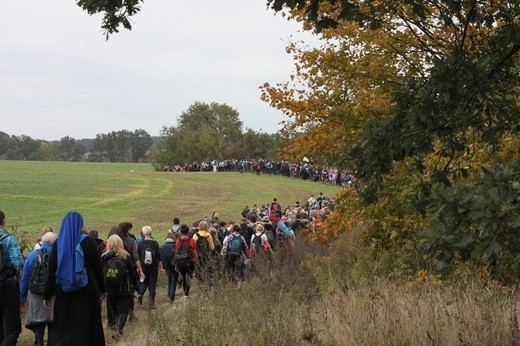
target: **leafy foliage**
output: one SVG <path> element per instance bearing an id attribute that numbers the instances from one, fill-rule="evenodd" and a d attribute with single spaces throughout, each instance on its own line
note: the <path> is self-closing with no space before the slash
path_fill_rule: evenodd
<path id="1" fill-rule="evenodd" d="M 310 49 L 303 45 L 290 44 L 287 51 L 295 56 L 296 71 L 290 82 L 273 87 L 265 83 L 262 98 L 291 117 L 284 129 L 292 137 L 291 153 L 299 155 L 299 150 L 312 150 L 326 136 L 342 144 L 343 148 L 322 146 L 316 156 L 325 165 L 333 159 L 338 166 L 352 168 L 363 185 L 361 194 L 364 204 L 354 196 L 340 195 L 338 205 L 346 205 L 327 224 L 318 236 L 322 240 L 338 237 L 339 233 L 353 231 L 357 225 L 363 224 L 365 245 L 380 249 L 373 254 L 380 259 L 391 253 L 407 268 L 418 268 L 428 263 L 421 256 L 421 243 L 429 244 L 427 254 L 432 255 L 439 264 L 469 262 L 479 265 L 493 264 L 495 269 L 520 267 L 517 248 L 510 245 L 515 243 L 515 223 L 496 212 L 484 211 L 484 206 L 512 188 L 509 182 L 516 181 L 519 146 L 520 112 L 519 94 L 520 8 L 517 2 L 441 1 L 355 1 L 318 0 L 314 1 L 268 0 L 267 4 L 277 11 L 288 11 L 293 19 L 301 21 L 306 29 L 318 31 L 322 43 L 319 48 Z M 518 200 L 513 193 L 496 204 L 496 209 L 516 211 Z"/>
<path id="2" fill-rule="evenodd" d="M 263 133 L 248 129 L 243 133 L 242 128 L 242 122 L 239 118 L 239 112 L 226 104 L 194 102 L 178 119 L 178 126 L 164 127 L 162 132 L 163 140 L 159 151 L 154 158 L 154 164 L 157 169 L 176 164 L 184 165 L 194 162 L 209 162 L 213 160 L 219 160 L 238 159 L 247 157 L 276 159 L 278 155 L 277 150 L 282 146 L 283 142 L 280 135 Z"/>
<path id="3" fill-rule="evenodd" d="M 131 30 L 132 27 L 130 18 L 140 11 L 140 4 L 143 0 L 108 1 L 105 0 L 76 0 L 77 5 L 91 15 L 99 13 L 103 13 L 103 19 L 101 27 L 104 30 L 107 40 L 111 34 L 119 32 L 119 28 L 121 25 L 126 29 Z"/>
<path id="4" fill-rule="evenodd" d="M 512 167 L 497 166 L 491 171 L 484 170 L 475 176 L 473 183 L 462 185 L 458 182 L 452 186 L 436 185 L 432 191 L 431 200 L 431 207 L 435 208 L 432 214 L 432 224 L 429 228 L 424 230 L 424 236 L 427 241 L 426 246 L 432 257 L 438 259 L 437 266 L 440 270 L 447 265 L 459 261 L 473 260 L 486 266 L 497 265 L 494 269 L 503 279 L 511 280 L 519 275 L 520 263 L 516 257 L 520 252 L 520 161 L 516 161 Z M 510 269 L 511 264 L 516 268 L 513 272 L 504 269 Z"/>
<path id="5" fill-rule="evenodd" d="M 94 158 L 99 161 L 107 160 L 111 162 L 139 162 L 144 160 L 148 151 L 153 143 L 150 135 L 144 130 L 138 129 L 133 132 L 127 130 L 113 131 L 107 134 L 97 134 L 94 141 L 93 152 Z"/>

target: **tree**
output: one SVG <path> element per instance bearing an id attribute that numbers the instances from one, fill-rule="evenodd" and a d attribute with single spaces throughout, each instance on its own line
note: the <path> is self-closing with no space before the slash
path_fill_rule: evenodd
<path id="1" fill-rule="evenodd" d="M 67 161 L 72 160 L 72 154 L 75 143 L 75 139 L 69 136 L 64 136 L 66 137 L 61 138 L 59 147 L 61 154 L 62 158 Z"/>
<path id="2" fill-rule="evenodd" d="M 196 102 L 188 108 L 188 110 L 182 113 L 178 119 L 178 127 L 164 127 L 162 132 L 163 136 L 163 141 L 158 155 L 154 159 L 156 167 L 166 166 L 189 163 L 196 161 L 200 162 L 203 161 L 207 162 L 217 159 L 225 159 L 229 158 L 229 148 L 233 148 L 233 143 L 240 143 L 242 136 L 242 123 L 239 119 L 239 113 L 234 109 L 227 105 L 214 102 L 210 104 Z"/>
<path id="3" fill-rule="evenodd" d="M 5 156 L 12 145 L 12 140 L 10 136 L 6 133 L 2 132 L 0 132 L 0 157 L 1 157 Z"/>
<path id="4" fill-rule="evenodd" d="M 272 160 L 278 160 L 280 156 L 280 152 L 283 145 L 283 140 L 281 134 L 270 134 L 263 132 L 257 132 L 251 129 L 247 129 L 243 135 L 243 143 L 241 152 L 239 157 L 242 158 L 246 157 L 255 158 L 262 158 Z"/>
<path id="5" fill-rule="evenodd" d="M 107 134 L 97 134 L 94 143 L 93 147 L 94 155 L 100 160 L 98 161 L 103 161 L 107 159 L 111 162 L 117 162 L 117 154 L 115 145 L 114 132 Z"/>
<path id="6" fill-rule="evenodd" d="M 518 132 L 520 120 L 518 100 L 518 76 L 520 43 L 520 8 L 508 2 L 446 1 L 371 2 L 353 1 L 299 1 L 269 0 L 269 4 L 278 11 L 287 6 L 306 11 L 295 11 L 295 18 L 310 21 L 318 31 L 331 27 L 340 28 L 345 25 L 353 25 L 366 35 L 376 34 L 360 46 L 364 56 L 368 45 L 377 47 L 377 52 L 392 62 L 383 66 L 398 72 L 390 81 L 398 83 L 390 95 L 392 104 L 385 119 L 377 119 L 363 126 L 363 138 L 349 146 L 349 157 L 355 161 L 368 186 L 366 198 L 374 199 L 384 175 L 391 172 L 392 162 L 409 157 L 416 159 L 419 168 L 430 153 L 441 157 L 439 165 L 433 168 L 435 180 L 446 183 L 462 172 L 459 164 L 467 154 L 473 152 L 475 141 L 497 148 L 503 136 L 510 131 Z M 375 78 L 371 90 L 384 87 L 384 80 Z M 373 73 L 355 79 L 372 79 Z M 314 114 L 314 120 L 319 119 L 320 114 Z"/>
<path id="7" fill-rule="evenodd" d="M 22 155 L 25 160 L 27 160 L 31 159 L 31 156 L 35 154 L 35 153 L 39 147 L 41 141 L 32 139 L 30 136 L 24 135 L 19 136 L 13 136 L 13 140 L 14 139 L 16 143 L 17 151 Z"/>
<path id="8" fill-rule="evenodd" d="M 142 0 L 111 1 L 98 0 L 76 0 L 77 4 L 90 15 L 93 15 L 99 13 L 103 13 L 103 18 L 101 26 L 105 33 L 107 40 L 109 35 L 115 33 L 119 32 L 119 26 L 121 25 L 125 28 L 130 30 L 132 27 L 130 20 L 130 18 L 140 10 L 140 4 Z"/>
<path id="9" fill-rule="evenodd" d="M 42 140 L 39 147 L 36 151 L 33 157 L 33 159 L 40 161 L 48 161 L 59 160 L 60 152 L 59 148 L 59 144 L 57 144 L 61 142 L 52 142 L 44 141 Z"/>
<path id="10" fill-rule="evenodd" d="M 86 147 L 81 143 L 79 141 L 75 141 L 71 151 L 71 161 L 72 161 L 76 162 L 81 160 L 83 157 L 83 156 L 87 151 Z"/>
<path id="11" fill-rule="evenodd" d="M 145 159 L 146 155 L 153 143 L 151 136 L 143 129 L 139 129 L 130 134 L 130 145 L 132 149 L 132 162 L 138 162 Z"/>
<path id="12" fill-rule="evenodd" d="M 514 234 L 518 234 L 518 222 L 489 212 L 483 220 L 481 199 L 470 200 L 469 196 L 476 193 L 492 198 L 518 184 L 518 153 L 520 149 L 520 100 L 519 96 L 520 6 L 511 2 L 443 1 L 366 2 L 360 1 L 295 1 L 273 0 L 268 2 L 276 11 L 289 7 L 292 18 L 303 21 L 305 27 L 318 31 L 325 42 L 319 49 L 311 50 L 289 47 L 296 57 L 296 77 L 305 82 L 304 87 L 298 88 L 291 85 L 264 86 L 264 99 L 288 114 L 292 120 L 285 126 L 294 141 L 288 149 L 295 155 L 298 148 L 315 147 L 328 132 L 345 145 L 343 150 L 322 148 L 329 157 L 339 157 L 338 165 L 353 167 L 363 185 L 362 194 L 366 203 L 363 218 L 372 221 L 365 238 L 390 251 L 415 249 L 425 241 L 434 260 L 446 263 L 461 258 L 486 266 L 501 258 L 502 267 L 520 267 L 515 248 L 507 245 L 515 242 Z M 511 198 L 502 198 L 500 210 L 515 210 L 519 197 L 511 193 Z M 473 232 L 485 223 L 486 230 L 494 230 L 489 237 L 477 237 Z M 349 218 L 356 212 L 350 209 L 341 215 L 341 208 L 336 220 Z M 335 224 L 353 232 L 355 224 L 340 223 Z M 330 235 L 339 230 L 325 229 Z"/>
<path id="13" fill-rule="evenodd" d="M 115 150 L 117 154 L 116 162 L 125 162 L 129 161 L 127 156 L 131 151 L 130 146 L 131 132 L 127 130 L 122 130 L 118 131 L 111 131 L 111 135 L 113 139 L 114 150 Z"/>
<path id="14" fill-rule="evenodd" d="M 153 143 L 151 136 L 145 131 L 141 129 L 131 132 L 127 130 L 113 131 L 107 134 L 97 134 L 93 144 L 93 159 L 101 161 L 107 159 L 111 162 L 138 162 L 145 159 L 147 153 Z"/>

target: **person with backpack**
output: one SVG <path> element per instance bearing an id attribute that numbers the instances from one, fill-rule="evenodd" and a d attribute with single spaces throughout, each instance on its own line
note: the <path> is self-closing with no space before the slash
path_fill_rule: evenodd
<path id="1" fill-rule="evenodd" d="M 182 275 L 183 279 L 182 282 L 185 300 L 189 299 L 190 286 L 190 280 L 195 268 L 195 263 L 197 263 L 198 259 L 195 240 L 189 236 L 189 232 L 190 228 L 185 224 L 182 224 L 179 230 L 180 234 L 175 243 L 175 254 L 173 260 L 174 271 L 173 272 L 174 280 L 177 281 L 178 275 Z"/>
<path id="2" fill-rule="evenodd" d="M 173 225 L 170 229 L 176 236 L 179 231 L 180 225 L 180 219 L 176 217 L 174 217 L 173 220 Z"/>
<path id="3" fill-rule="evenodd" d="M 240 233 L 240 226 L 236 223 L 231 230 L 231 232 L 224 240 L 221 254 L 226 264 L 225 269 L 231 281 L 236 283 L 240 280 L 243 280 L 244 275 L 243 274 L 242 257 L 246 256 L 248 247 L 245 239 Z"/>
<path id="4" fill-rule="evenodd" d="M 44 294 L 44 307 L 54 310 L 54 323 L 49 325 L 48 345 L 73 345 L 78 346 L 105 345 L 103 326 L 101 316 L 101 299 L 106 298 L 106 289 L 102 265 L 94 239 L 82 233 L 83 225 L 83 217 L 78 212 L 68 212 L 62 220 L 57 240 L 53 245 L 49 258 L 49 272 Z M 56 296 L 53 304 L 50 298 Z"/>
<path id="5" fill-rule="evenodd" d="M 174 233 L 171 229 L 168 230 L 166 239 L 164 244 L 160 248 L 162 265 L 166 273 L 168 281 L 167 286 L 167 297 L 170 304 L 174 302 L 177 283 L 178 278 L 174 278 L 174 267 L 170 264 L 172 259 L 175 254 L 174 248 L 175 246 L 175 240 L 177 237 L 177 232 Z"/>
<path id="6" fill-rule="evenodd" d="M 255 228 L 256 232 L 252 235 L 250 243 L 251 244 L 250 249 L 251 257 L 255 256 L 255 255 L 263 253 L 272 252 L 267 236 L 265 233 L 264 226 L 261 224 L 257 224 Z"/>
<path id="7" fill-rule="evenodd" d="M 20 302 L 23 307 L 27 307 L 27 314 L 25 327 L 34 332 L 34 345 L 44 346 L 44 336 L 45 330 L 49 323 L 52 323 L 54 318 L 53 314 L 53 310 L 45 309 L 43 305 L 43 295 L 48 277 L 49 267 L 49 257 L 53 244 L 57 240 L 57 235 L 53 232 L 47 232 L 42 237 L 40 243 L 40 248 L 30 252 L 24 264 L 20 285 Z M 50 298 L 53 302 L 54 297 Z"/>
<path id="8" fill-rule="evenodd" d="M 141 277 L 138 295 L 138 303 L 142 306 L 143 296 L 147 289 L 149 290 L 149 309 L 155 309 L 155 303 L 156 289 L 159 272 L 164 275 L 164 270 L 162 266 L 161 259 L 160 247 L 157 241 L 152 238 L 152 229 L 149 225 L 142 228 L 142 233 L 144 237 L 142 241 L 138 243 L 138 251 L 142 268 L 145 277 Z"/>
<path id="9" fill-rule="evenodd" d="M 107 291 L 107 323 L 109 328 L 114 331 L 112 338 L 119 341 L 123 334 L 123 330 L 127 320 L 131 303 L 133 299 L 133 291 L 130 287 L 138 288 L 138 281 L 134 262 L 132 260 L 130 255 L 124 248 L 122 240 L 119 236 L 114 234 L 108 238 L 106 251 L 101 258 L 104 265 L 104 274 Z"/>
<path id="10" fill-rule="evenodd" d="M 256 233 L 252 236 L 251 241 L 251 245 L 250 249 L 251 257 L 254 261 L 255 266 L 254 267 L 256 272 L 261 268 L 265 268 L 267 267 L 270 272 L 273 270 L 274 263 L 274 259 L 273 257 L 274 253 L 271 247 L 264 225 L 259 223 L 255 226 Z"/>
<path id="11" fill-rule="evenodd" d="M 24 264 L 19 245 L 15 237 L 5 231 L 5 214 L 0 210 L 0 322 L 3 326 L 3 333 L 0 333 L 0 343 L 3 345 L 16 345 L 21 329 L 20 300 L 18 282 L 18 277 Z"/>
<path id="12" fill-rule="evenodd" d="M 250 241 L 251 241 L 251 237 L 255 234 L 255 229 L 258 218 L 256 215 L 251 215 L 246 225 L 244 226 L 241 225 L 240 234 L 243 236 L 246 241 L 248 249 L 251 246 Z"/>
<path id="13" fill-rule="evenodd" d="M 124 221 L 119 224 L 118 227 L 122 232 L 123 235 L 122 238 L 125 249 L 131 256 L 134 263 L 139 277 L 145 277 L 142 267 L 139 255 L 137 251 L 137 245 L 135 237 L 131 232 L 131 230 L 133 227 L 132 223 Z M 137 320 L 134 307 L 134 299 L 132 299 L 129 316 L 129 322 Z"/>
<path id="14" fill-rule="evenodd" d="M 199 280 L 204 283 L 211 287 L 212 283 L 212 278 L 215 270 L 216 270 L 212 255 L 215 250 L 215 247 L 212 236 L 209 232 L 209 226 L 207 221 L 204 220 L 199 223 L 198 228 L 199 228 L 198 232 L 193 235 L 193 238 L 196 243 L 197 247 L 197 253 L 198 259 L 196 269 L 196 275 Z"/>
<path id="15" fill-rule="evenodd" d="M 263 223 L 264 228 L 264 232 L 266 236 L 270 246 L 271 250 L 275 251 L 276 241 L 276 237 L 273 225 L 272 223 L 268 221 L 264 221 L 264 225 Z"/>
<path id="16" fill-rule="evenodd" d="M 226 221 L 222 220 L 221 219 L 218 223 L 218 238 L 221 244 L 222 244 L 224 239 L 229 233 L 226 226 L 228 226 L 227 225 Z"/>

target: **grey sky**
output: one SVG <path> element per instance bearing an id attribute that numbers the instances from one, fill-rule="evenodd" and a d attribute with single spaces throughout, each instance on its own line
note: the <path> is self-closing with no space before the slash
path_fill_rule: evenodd
<path id="1" fill-rule="evenodd" d="M 245 127 L 272 133 L 278 131 L 283 114 L 260 100 L 259 86 L 264 83 L 286 82 L 294 69 L 292 57 L 285 53 L 285 48 L 294 33 L 296 38 L 310 37 L 297 32 L 301 27 L 296 23 L 290 22 L 266 8 L 266 0 L 189 0 L 145 0 L 141 12 L 134 17 L 132 31 L 123 29 L 106 41 L 100 28 L 101 15 L 90 17 L 77 6 L 74 0 L 2 1 L 0 16 L 0 130 L 11 135 L 25 134 L 38 139 L 56 140 L 68 135 L 77 138 L 94 138 L 96 134 L 124 129 L 133 130 L 141 128 L 153 135 L 159 135 L 163 125 L 175 126 L 177 117 L 196 101 L 225 103 L 238 111 Z"/>

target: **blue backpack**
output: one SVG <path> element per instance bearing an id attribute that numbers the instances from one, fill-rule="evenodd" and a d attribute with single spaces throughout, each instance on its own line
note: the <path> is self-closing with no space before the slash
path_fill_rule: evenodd
<path id="1" fill-rule="evenodd" d="M 84 287 L 88 284 L 88 276 L 87 271 L 85 267 L 84 254 L 81 243 L 87 236 L 86 234 L 80 234 L 80 240 L 77 245 L 74 253 L 75 259 L 74 276 L 72 284 L 61 284 L 61 289 L 67 293 L 75 291 L 80 289 Z"/>
<path id="2" fill-rule="evenodd" d="M 229 254 L 232 255 L 239 255 L 243 251 L 242 236 L 240 235 L 234 234 L 236 235 L 231 235 L 231 237 L 229 240 Z"/>

